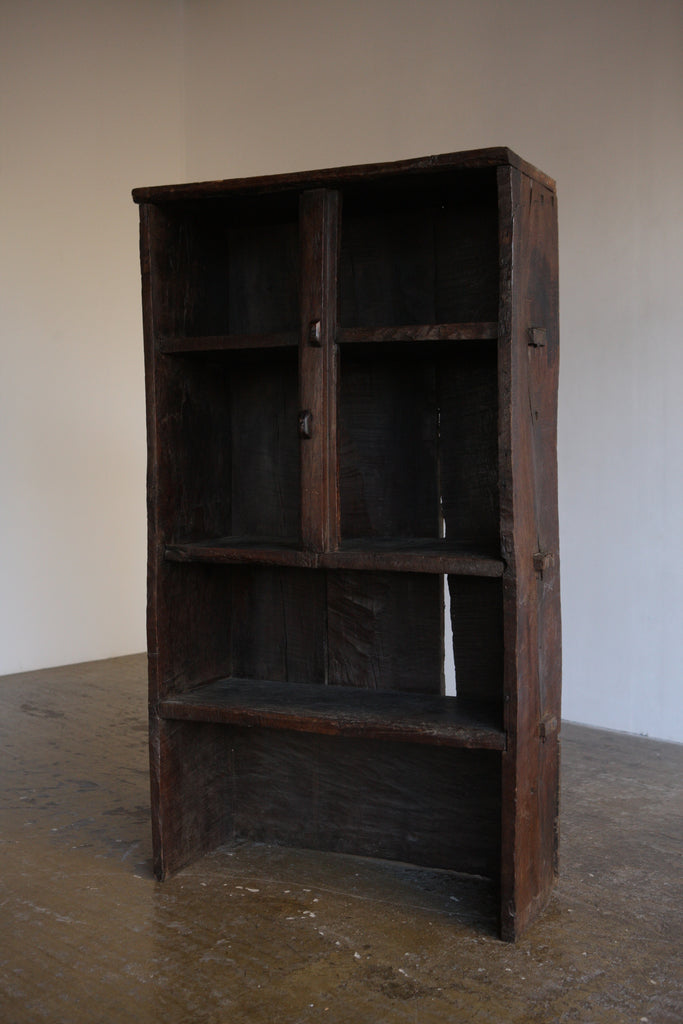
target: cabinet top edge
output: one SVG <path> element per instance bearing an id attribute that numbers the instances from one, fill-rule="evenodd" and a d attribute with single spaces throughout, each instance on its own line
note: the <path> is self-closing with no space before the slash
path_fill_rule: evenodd
<path id="1" fill-rule="evenodd" d="M 287 191 L 305 188 L 345 186 L 364 181 L 376 181 L 441 171 L 492 168 L 502 166 L 513 167 L 554 192 L 556 188 L 555 181 L 506 147 L 494 147 L 381 163 L 355 165 L 263 176 L 135 188 L 132 192 L 134 203 L 148 203 L 257 194 L 266 192 Z"/>

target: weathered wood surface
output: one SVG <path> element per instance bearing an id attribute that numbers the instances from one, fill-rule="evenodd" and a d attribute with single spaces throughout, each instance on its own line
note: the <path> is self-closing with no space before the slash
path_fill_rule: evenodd
<path id="1" fill-rule="evenodd" d="M 370 183 L 391 184 L 392 178 L 410 181 L 414 179 L 416 187 L 429 187 L 432 175 L 449 171 L 476 170 L 506 166 L 517 167 L 533 179 L 554 191 L 555 181 L 506 147 L 487 148 L 376 164 L 354 165 L 322 170 L 196 183 L 137 188 L 132 191 L 136 203 L 170 202 L 199 199 L 204 200 L 228 195 L 241 196 L 269 196 L 275 192 L 323 187 L 332 188 Z"/>
<path id="2" fill-rule="evenodd" d="M 207 768 L 210 785 L 206 804 L 213 833 L 223 829 L 223 841 L 240 838 L 384 858 L 496 877 L 500 853 L 500 752 L 487 750 L 472 750 L 340 737 L 179 721 L 162 723 L 173 728 L 176 741 L 187 751 L 191 771 L 198 755 L 191 753 L 199 729 L 207 730 L 205 749 L 211 752 L 213 763 Z M 182 764 L 175 762 L 184 796 L 189 800 L 191 783 Z M 189 812 L 191 827 L 199 833 L 194 807 Z"/>
<path id="3" fill-rule="evenodd" d="M 501 421 L 501 546 L 507 565 L 503 580 L 505 722 L 509 745 L 503 757 L 503 798 L 501 928 L 503 938 L 516 939 L 544 906 L 557 874 L 558 854 L 559 749 L 557 732 L 546 735 L 542 723 L 549 717 L 560 720 L 560 627 L 556 439 L 557 420 L 558 344 L 557 210 L 554 192 L 516 171 L 499 171 L 501 203 L 501 332 L 499 342 Z M 540 347 L 529 343 L 529 327 L 545 328 L 546 346 Z M 539 548 L 551 555 L 549 567 L 539 580 L 536 569 Z"/>
<path id="4" fill-rule="evenodd" d="M 338 327 L 336 334 L 337 343 L 343 345 L 394 344 L 398 342 L 407 342 L 414 346 L 424 347 L 426 342 L 439 342 L 493 340 L 497 339 L 498 321 L 488 322 L 421 324 L 406 324 L 391 326 L 382 325 L 373 327 Z M 415 359 L 419 354 L 416 347 L 404 350 L 406 354 Z"/>
<path id="5" fill-rule="evenodd" d="M 441 694 L 443 690 L 443 600 L 441 579 L 433 574 L 356 572 L 339 571 L 327 573 L 327 635 L 330 682 L 369 689 L 411 690 L 424 693 Z"/>
<path id="6" fill-rule="evenodd" d="M 150 743 L 155 869 L 161 877 L 233 835 L 390 857 L 500 877 L 502 936 L 515 939 L 541 909 L 556 875 L 560 653 L 556 476 L 557 306 L 556 214 L 553 182 L 504 148 L 384 165 L 135 191 L 140 210 L 148 421 Z M 458 699 L 443 699 L 444 654 L 453 641 Z M 451 621 L 445 621 L 443 575 L 447 575 Z"/>
<path id="7" fill-rule="evenodd" d="M 280 842 L 351 853 L 357 853 L 490 876 L 498 869 L 500 793 L 496 785 L 500 754 L 493 751 L 427 747 L 422 745 L 280 733 L 281 743 L 273 744 L 271 733 L 249 731 L 242 746 L 235 741 L 235 834 L 258 840 L 270 835 Z"/>
<path id="8" fill-rule="evenodd" d="M 379 328 L 477 321 L 492 322 L 497 316 L 497 219 L 495 175 L 487 170 L 476 176 L 461 176 L 455 189 L 451 181 L 433 182 L 431 189 L 421 191 L 408 188 L 366 190 L 362 196 L 345 198 L 340 260 L 340 322 L 343 327 Z"/>
<path id="9" fill-rule="evenodd" d="M 154 247 L 157 342 L 160 348 L 178 338 L 189 337 L 261 334 L 268 335 L 297 330 L 299 324 L 298 219 L 296 203 L 289 202 L 245 221 L 245 209 L 236 203 L 182 204 L 154 208 L 153 221 L 157 237 L 164 236 L 163 244 Z"/>
<path id="10" fill-rule="evenodd" d="M 456 671 L 457 692 L 459 697 L 487 701 L 494 707 L 502 710 L 503 684 L 503 609 L 501 580 L 477 576 L 468 577 L 449 575 L 448 582 L 450 597 L 451 623 Z"/>
<path id="11" fill-rule="evenodd" d="M 299 340 L 298 331 L 281 331 L 244 334 L 198 335 L 187 335 L 183 334 L 161 338 L 159 342 L 159 350 L 164 353 L 172 354 L 248 350 L 252 350 L 260 352 L 280 348 L 297 348 Z"/>
<path id="12" fill-rule="evenodd" d="M 428 745 L 498 750 L 504 749 L 505 736 L 495 711 L 486 703 L 404 692 L 367 690 L 348 686 L 331 685 L 323 686 L 300 683 L 285 684 L 272 680 L 231 678 L 210 683 L 196 689 L 164 700 L 159 704 L 159 713 L 164 718 L 240 725 L 300 732 L 411 742 Z"/>
<path id="13" fill-rule="evenodd" d="M 444 357 L 437 363 L 438 400 L 440 416 L 439 433 L 441 499 L 446 537 L 487 550 L 500 550 L 499 529 L 499 500 L 497 367 L 494 344 L 490 342 L 483 345 L 469 345 L 453 356 Z"/>
<path id="14" fill-rule="evenodd" d="M 299 354 L 299 409 L 304 421 L 300 425 L 301 489 L 301 538 L 304 549 L 312 551 L 335 550 L 339 544 L 339 502 L 336 435 L 337 413 L 337 356 L 334 340 L 336 321 L 339 213 L 339 194 L 328 190 L 305 191 L 301 198 L 301 336 Z"/>
<path id="15" fill-rule="evenodd" d="M 250 537 L 228 537 L 166 545 L 165 556 L 169 561 L 226 564 L 254 564 L 277 565 L 317 569 L 346 569 L 364 571 L 392 571 L 500 577 L 504 571 L 504 563 L 500 558 L 485 552 L 478 552 L 451 541 L 434 538 L 356 538 L 344 541 L 339 551 L 319 553 L 301 550 L 295 538 Z"/>
<path id="16" fill-rule="evenodd" d="M 227 585 L 232 587 L 231 627 L 232 631 L 232 675 L 273 680 L 324 683 L 327 678 L 326 633 L 326 592 L 324 575 L 299 569 L 243 566 L 224 570 Z"/>
<path id="17" fill-rule="evenodd" d="M 341 359 L 341 391 L 339 407 L 339 437 L 341 532 L 343 538 L 440 537 L 440 514 L 438 484 L 438 427 L 434 367 L 429 363 L 412 364 L 389 357 L 382 359 Z"/>

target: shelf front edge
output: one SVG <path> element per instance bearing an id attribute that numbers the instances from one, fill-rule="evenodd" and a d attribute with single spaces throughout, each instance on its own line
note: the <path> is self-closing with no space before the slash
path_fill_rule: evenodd
<path id="1" fill-rule="evenodd" d="M 164 719 L 311 733 L 323 735 L 471 749 L 506 750 L 505 731 L 476 719 L 476 715 L 465 713 L 460 721 L 456 713 L 442 717 L 429 708 L 422 713 L 420 695 L 397 694 L 392 691 L 365 691 L 350 687 L 335 687 L 239 681 L 235 685 L 226 681 L 206 685 L 190 693 L 160 701 L 157 712 Z M 247 683 L 253 684 L 254 696 L 251 701 L 244 689 Z"/>
<path id="2" fill-rule="evenodd" d="M 165 556 L 168 561 L 245 565 L 273 565 L 315 569 L 428 573 L 479 576 L 497 578 L 503 575 L 506 565 L 501 559 L 486 555 L 433 550 L 429 551 L 409 550 L 371 550 L 367 548 L 351 548 L 328 552 L 314 552 L 291 547 L 245 546 L 206 542 L 166 545 Z"/>

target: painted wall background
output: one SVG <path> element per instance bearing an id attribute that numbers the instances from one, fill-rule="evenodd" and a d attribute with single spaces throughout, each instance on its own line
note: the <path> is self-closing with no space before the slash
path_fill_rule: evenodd
<path id="1" fill-rule="evenodd" d="M 26 0 L 0 4 L 0 672 L 6 673 L 109 656 L 145 649 L 145 487 L 144 397 L 136 211 L 129 197 L 134 182 L 183 176 L 182 5 L 155 0 L 108 2 L 100 0 Z"/>
<path id="2" fill-rule="evenodd" d="M 516 0 L 345 0 L 188 0 L 184 3 L 29 0 L 2 8 L 0 175 L 2 222 L 0 450 L 2 550 L 0 672 L 125 653 L 144 648 L 144 421 L 136 214 L 128 195 L 133 186 L 385 160 L 491 145 L 507 145 L 557 179 L 560 216 L 561 369 L 559 457 L 564 657 L 564 716 L 577 721 L 683 741 L 683 672 L 679 638 L 683 624 L 683 401 L 682 231 L 683 227 L 683 6 L 677 1 Z"/>

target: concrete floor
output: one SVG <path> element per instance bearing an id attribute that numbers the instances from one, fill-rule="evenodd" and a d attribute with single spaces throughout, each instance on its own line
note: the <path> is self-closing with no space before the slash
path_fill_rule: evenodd
<path id="1" fill-rule="evenodd" d="M 454 1022 L 624 1024 L 681 1024 L 683 1018 L 682 939 L 683 747 L 565 724 L 563 731 L 563 788 L 561 881 L 546 913 L 515 947 L 496 940 L 494 896 L 486 882 L 362 859 L 261 846 L 225 847 L 163 884 L 152 878 L 147 773 L 145 660 L 134 657 L 17 675 L 0 680 L 0 767 L 3 786 L 0 825 L 0 1018 L 1 1022 L 219 1024 L 238 1022 L 332 1022 L 362 1024 Z"/>

